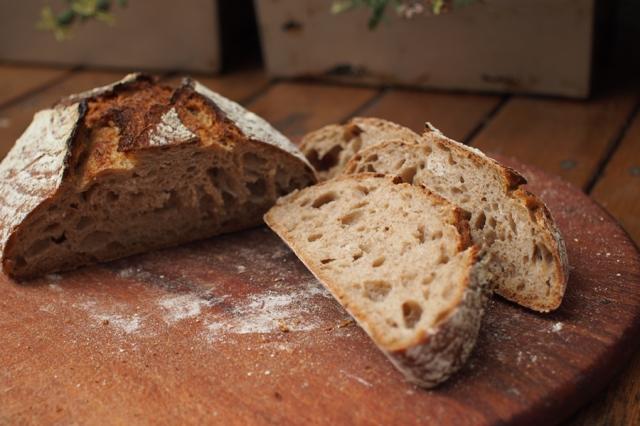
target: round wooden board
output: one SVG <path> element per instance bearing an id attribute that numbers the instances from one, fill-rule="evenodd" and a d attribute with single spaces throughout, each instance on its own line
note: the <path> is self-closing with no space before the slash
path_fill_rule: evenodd
<path id="1" fill-rule="evenodd" d="M 564 303 L 557 312 L 546 315 L 533 313 L 497 298 L 490 302 L 476 349 L 464 369 L 437 390 L 425 391 L 407 384 L 380 352 L 276 236 L 262 228 L 45 278 L 20 286 L 0 276 L 0 327 L 2 334 L 0 353 L 0 423 L 157 424 L 171 423 L 286 424 L 548 424 L 560 421 L 601 388 L 623 364 L 636 344 L 640 323 L 640 259 L 634 244 L 612 218 L 580 191 L 559 180 L 523 166 L 517 166 L 531 180 L 530 188 L 547 202 L 566 240 L 572 272 Z"/>

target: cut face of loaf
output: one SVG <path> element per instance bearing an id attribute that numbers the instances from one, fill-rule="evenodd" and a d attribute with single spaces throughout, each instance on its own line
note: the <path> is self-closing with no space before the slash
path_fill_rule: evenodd
<path id="1" fill-rule="evenodd" d="M 492 282 L 498 294 L 523 306 L 542 312 L 547 312 L 558 308 L 563 298 L 568 277 L 568 264 L 563 241 L 546 207 L 537 197 L 521 188 L 526 181 L 520 175 L 487 157 L 479 151 L 445 138 L 438 130 L 432 129 L 424 134 L 420 143 L 401 141 L 388 141 L 362 151 L 352 159 L 345 169 L 345 173 L 358 173 L 364 171 L 372 171 L 400 176 L 405 182 L 424 185 L 470 213 L 469 221 L 474 242 L 486 253 L 487 265 L 492 277 Z"/>
<path id="2" fill-rule="evenodd" d="M 476 264 L 476 247 L 470 245 L 468 226 L 460 211 L 445 200 L 421 187 L 400 183 L 397 179 L 369 173 L 333 179 L 291 194 L 281 199 L 265 216 L 265 222 L 286 242 L 309 269 L 331 292 L 396 366 L 412 382 L 428 388 L 440 383 L 460 367 L 469 354 L 475 342 L 483 312 L 482 271 Z"/>
<path id="3" fill-rule="evenodd" d="M 419 135 L 407 128 L 388 121 L 375 118 L 354 118 L 344 125 L 329 125 L 308 134 L 301 140 L 300 149 L 316 170 L 320 180 L 325 180 L 333 177 L 340 173 L 348 161 L 360 150 L 389 139 L 410 140 L 417 140 Z"/>
<path id="4" fill-rule="evenodd" d="M 145 76 L 133 75 L 117 84 L 72 97 L 52 109 L 40 112 L 0 166 L 0 212 L 2 261 L 5 272 L 15 278 L 29 278 L 45 273 L 70 269 L 90 263 L 112 259 L 258 225 L 278 197 L 315 182 L 314 172 L 298 151 L 284 137 L 255 115 L 193 81 L 187 80 L 177 89 L 160 85 Z"/>

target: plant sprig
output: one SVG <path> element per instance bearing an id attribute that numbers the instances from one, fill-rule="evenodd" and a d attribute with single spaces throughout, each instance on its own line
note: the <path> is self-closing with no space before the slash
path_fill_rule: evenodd
<path id="1" fill-rule="evenodd" d="M 37 24 L 38 29 L 52 32 L 57 41 L 68 40 L 71 36 L 71 30 L 74 24 L 91 20 L 95 20 L 103 22 L 110 25 L 114 23 L 114 18 L 111 12 L 115 5 L 126 8 L 127 0 L 64 0 L 66 7 L 58 12 L 54 12 L 51 6 L 47 4 L 42 8 L 39 22 Z"/>
<path id="2" fill-rule="evenodd" d="M 346 12 L 361 7 L 368 8 L 372 11 L 368 23 L 369 29 L 375 29 L 384 18 L 388 7 L 393 7 L 398 15 L 405 18 L 411 18 L 417 15 L 428 13 L 438 15 L 451 9 L 466 6 L 480 0 L 334 0 L 332 4 L 331 10 L 334 14 Z"/>

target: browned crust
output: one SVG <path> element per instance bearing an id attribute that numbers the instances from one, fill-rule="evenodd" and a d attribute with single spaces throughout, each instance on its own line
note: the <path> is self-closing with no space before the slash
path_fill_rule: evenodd
<path id="1" fill-rule="evenodd" d="M 470 250 L 469 263 L 467 267 L 469 272 L 456 297 L 452 299 L 450 306 L 430 334 L 418 333 L 412 341 L 400 347 L 377 346 L 403 374 L 411 382 L 427 388 L 435 386 L 445 380 L 462 366 L 475 344 L 484 310 L 485 295 L 483 270 L 478 264 L 478 248 L 472 244 L 468 223 L 460 209 L 452 205 L 445 199 L 422 186 L 413 186 L 430 199 L 449 208 L 451 215 L 451 223 L 459 232 L 458 244 L 459 252 Z M 287 230 L 271 217 L 273 209 L 264 215 L 265 222 L 291 249 L 307 268 L 334 296 L 341 304 L 345 297 L 344 292 L 337 286 L 331 285 L 331 279 L 323 274 L 320 268 L 315 268 L 312 261 L 306 258 Z M 352 175 L 344 175 L 318 184 L 307 189 L 316 191 L 319 187 L 331 185 L 337 181 L 348 180 L 360 181 L 372 177 L 391 180 L 394 184 L 409 185 L 396 176 L 370 173 L 360 173 Z M 353 317 L 378 345 L 383 339 L 368 327 L 365 314 L 353 306 L 343 305 L 349 310 Z M 296 200 L 304 194 L 305 190 L 300 190 L 280 199 L 277 206 Z"/>
<path id="2" fill-rule="evenodd" d="M 505 166 L 476 149 L 466 146 L 447 138 L 431 126 L 423 136 L 438 145 L 447 149 L 453 150 L 477 164 L 480 168 L 491 167 L 497 170 L 502 178 L 504 193 L 515 201 L 521 203 L 533 212 L 534 221 L 543 231 L 542 237 L 550 248 L 559 280 L 552 285 L 550 296 L 544 303 L 526 298 L 514 292 L 499 290 L 498 294 L 505 298 L 521 305 L 540 312 L 549 312 L 558 308 L 562 302 L 569 276 L 568 259 L 564 242 L 552 216 L 545 204 L 536 196 L 521 187 L 528 181 L 514 169 Z M 395 146 L 404 147 L 419 146 L 419 143 L 395 140 L 389 140 L 362 150 L 347 163 L 343 173 L 353 173 L 362 159 L 380 150 Z"/>

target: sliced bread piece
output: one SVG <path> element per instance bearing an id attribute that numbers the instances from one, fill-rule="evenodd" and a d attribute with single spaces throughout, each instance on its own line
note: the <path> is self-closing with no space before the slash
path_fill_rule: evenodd
<path id="1" fill-rule="evenodd" d="M 192 80 L 186 80 L 177 88 L 160 85 L 148 77 L 135 74 L 115 84 L 70 97 L 54 107 L 36 114 L 32 123 L 0 165 L 0 249 L 3 269 L 10 276 L 21 279 L 190 241 L 257 225 L 278 197 L 315 181 L 314 172 L 304 157 L 286 138 L 257 116 Z"/>
<path id="2" fill-rule="evenodd" d="M 315 168 L 320 180 L 332 178 L 341 172 L 345 164 L 360 150 L 388 139 L 413 140 L 419 140 L 419 135 L 407 128 L 385 120 L 374 118 L 354 118 L 344 125 L 328 125 L 306 135 L 301 142 L 300 149 Z"/>
<path id="3" fill-rule="evenodd" d="M 515 171 L 491 159 L 478 150 L 464 145 L 447 138 L 435 128 L 429 127 L 419 143 L 412 141 L 388 141 L 361 151 L 346 166 L 345 173 L 358 173 L 362 171 L 372 171 L 400 176 L 403 181 L 426 186 L 468 212 L 473 240 L 485 252 L 492 283 L 498 294 L 521 305 L 540 312 L 552 311 L 560 306 L 564 294 L 569 273 L 567 257 L 564 242 L 548 210 L 542 201 L 521 187 L 527 181 Z"/>
<path id="4" fill-rule="evenodd" d="M 396 178 L 370 174 L 358 174 L 327 181 L 281 198 L 265 216 L 265 221 L 289 246 L 309 269 L 330 291 L 402 373 L 412 382 L 424 387 L 432 387 L 445 380 L 463 364 L 473 348 L 483 314 L 483 270 L 476 261 L 476 247 L 471 245 L 468 225 L 461 211 L 442 198 L 421 187 L 402 183 Z"/>

